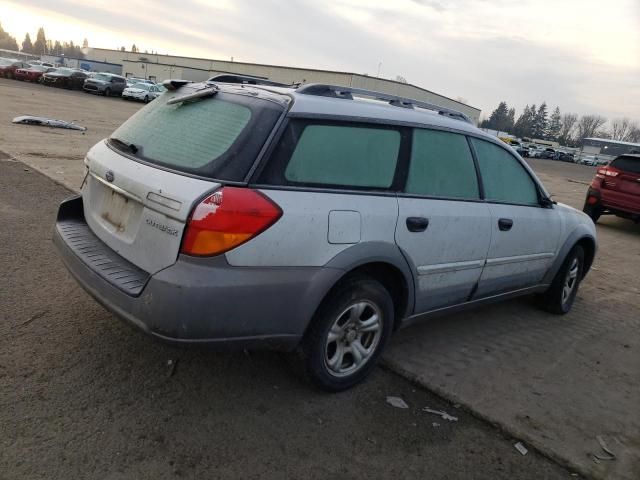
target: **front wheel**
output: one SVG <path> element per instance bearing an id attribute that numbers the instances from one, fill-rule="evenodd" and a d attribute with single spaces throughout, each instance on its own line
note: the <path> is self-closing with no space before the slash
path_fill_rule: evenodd
<path id="1" fill-rule="evenodd" d="M 563 315 L 569 312 L 574 302 L 581 279 L 582 280 L 584 268 L 584 251 L 581 246 L 576 245 L 567 256 L 560 269 L 557 273 L 549 288 L 541 297 L 542 307 L 551 313 Z"/>
<path id="2" fill-rule="evenodd" d="M 144 99 L 144 103 L 149 103 L 150 99 L 149 100 L 149 96 L 145 96 Z"/>
<path id="3" fill-rule="evenodd" d="M 111 90 L 108 88 L 106 88 L 104 92 L 104 96 L 106 97 L 110 97 L 111 95 Z"/>
<path id="4" fill-rule="evenodd" d="M 371 278 L 358 276 L 345 281 L 323 301 L 308 330 L 302 343 L 302 352 L 307 373 L 314 384 L 325 390 L 334 392 L 348 389 L 366 378 L 372 370 L 389 340 L 392 330 L 394 319 L 393 301 L 388 291 L 378 282 Z"/>

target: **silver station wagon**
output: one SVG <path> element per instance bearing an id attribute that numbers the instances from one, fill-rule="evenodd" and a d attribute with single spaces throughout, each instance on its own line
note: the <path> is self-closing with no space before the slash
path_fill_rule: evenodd
<path id="1" fill-rule="evenodd" d="M 463 113 L 408 99 L 365 90 L 316 84 L 290 87 L 239 81 L 235 83 L 166 81 L 169 90 L 131 117 L 107 139 L 98 143 L 85 155 L 86 173 L 81 195 L 60 204 L 54 240 L 66 266 L 82 286 L 107 309 L 155 337 L 172 342 L 300 351 L 309 378 L 323 389 L 335 391 L 351 387 L 371 372 L 395 329 L 432 316 L 524 294 L 538 294 L 542 307 L 559 315 L 568 312 L 596 253 L 596 236 L 593 222 L 582 212 L 554 202 L 530 168 L 509 146 L 475 128 Z"/>

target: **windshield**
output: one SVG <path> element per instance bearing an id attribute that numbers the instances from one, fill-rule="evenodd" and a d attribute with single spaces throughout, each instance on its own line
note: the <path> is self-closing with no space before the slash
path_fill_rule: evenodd
<path id="1" fill-rule="evenodd" d="M 166 166 L 176 170 L 219 179 L 242 181 L 252 164 L 283 108 L 271 102 L 250 96 L 224 93 L 220 92 L 214 96 L 186 102 L 167 105 L 167 100 L 195 92 L 189 89 L 180 89 L 179 92 L 166 93 L 136 113 L 112 134 L 110 145 L 142 160 Z M 136 88 L 144 87 L 138 84 Z"/>
<path id="2" fill-rule="evenodd" d="M 32 70 L 34 70 L 44 72 L 48 70 L 48 67 L 43 66 L 39 65 L 34 65 L 29 68 Z"/>
<path id="3" fill-rule="evenodd" d="M 13 62 L 13 60 L 9 60 L 4 58 L 0 58 L 0 65 L 5 66 L 11 65 Z"/>
<path id="4" fill-rule="evenodd" d="M 147 84 L 139 83 L 132 85 L 132 88 L 140 89 L 142 90 L 149 91 L 149 85 Z"/>
<path id="5" fill-rule="evenodd" d="M 94 78 L 98 80 L 106 81 L 107 82 L 111 81 L 112 76 L 108 74 L 98 73 L 99 74 L 95 74 Z"/>
<path id="6" fill-rule="evenodd" d="M 73 72 L 73 70 L 68 68 L 60 68 L 51 73 L 54 73 L 61 76 L 71 76 L 71 75 Z"/>

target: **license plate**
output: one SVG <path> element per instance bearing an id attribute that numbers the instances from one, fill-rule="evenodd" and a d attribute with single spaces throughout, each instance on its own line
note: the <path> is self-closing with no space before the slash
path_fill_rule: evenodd
<path id="1" fill-rule="evenodd" d="M 119 232 L 124 232 L 128 224 L 130 213 L 132 209 L 132 200 L 113 190 L 105 189 L 102 205 L 102 209 L 101 218 Z"/>

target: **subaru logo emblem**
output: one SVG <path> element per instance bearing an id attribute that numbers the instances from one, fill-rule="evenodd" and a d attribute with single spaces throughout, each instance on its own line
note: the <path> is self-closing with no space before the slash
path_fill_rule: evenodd
<path id="1" fill-rule="evenodd" d="M 105 175 L 106 180 L 109 182 L 113 182 L 115 177 L 113 172 L 114 171 L 108 170 Z"/>

